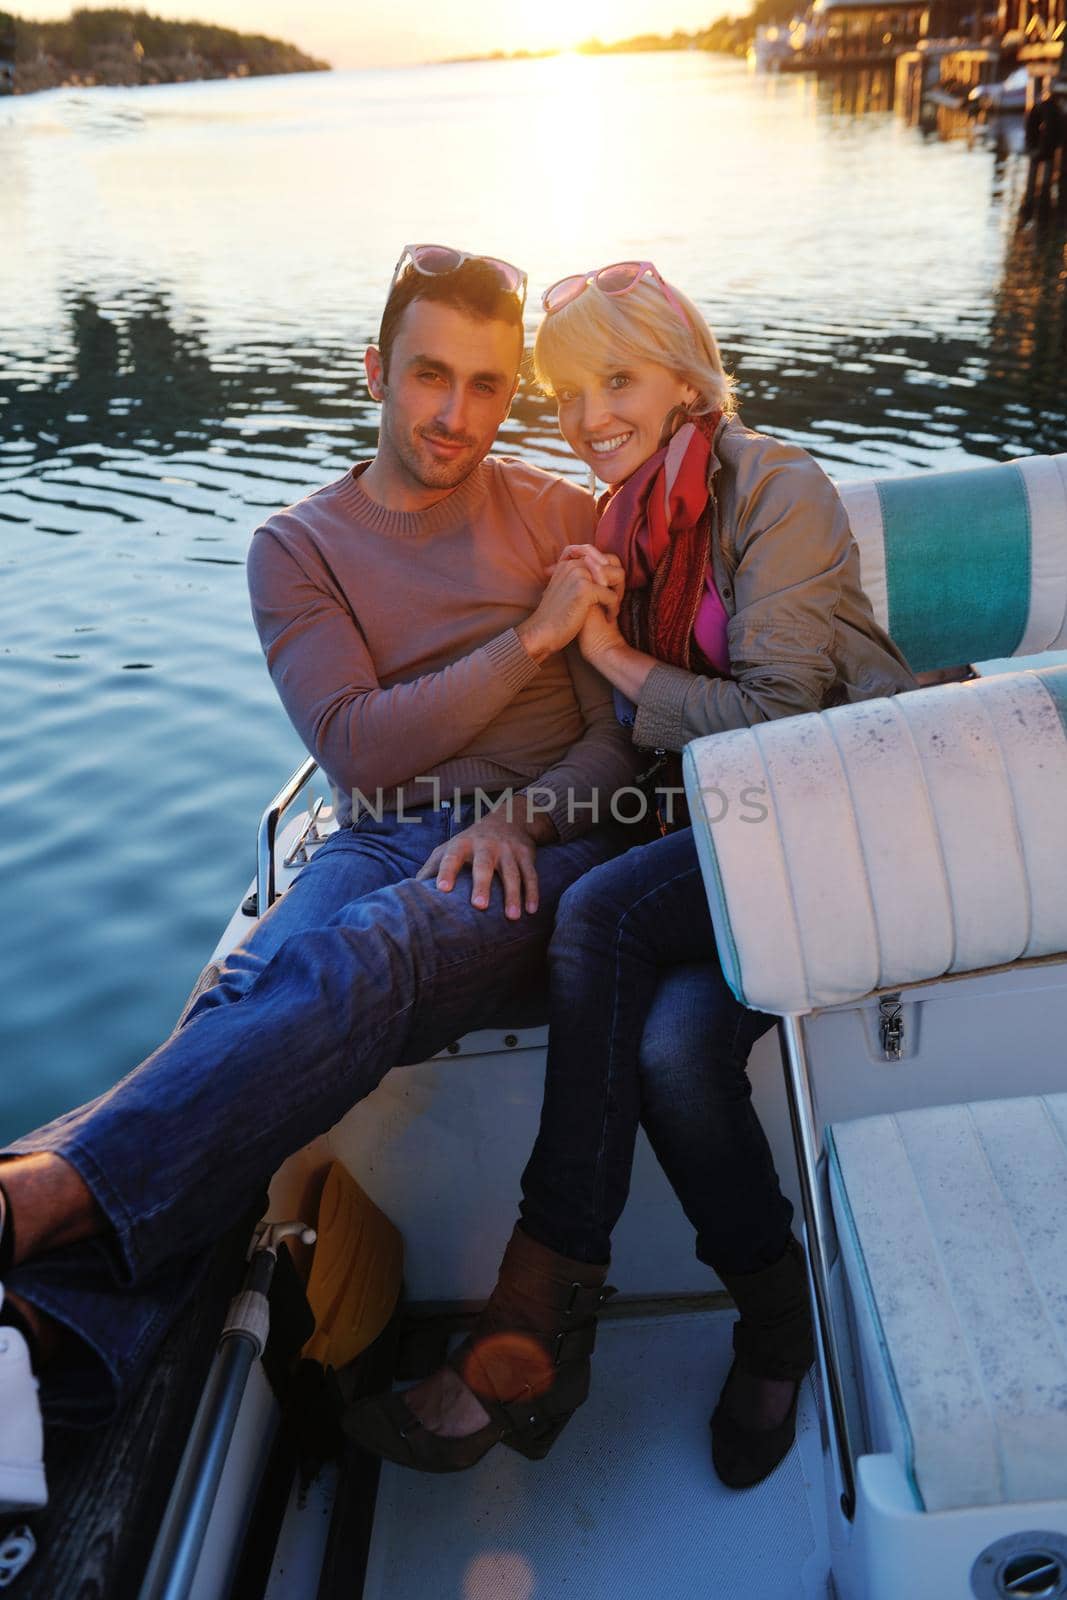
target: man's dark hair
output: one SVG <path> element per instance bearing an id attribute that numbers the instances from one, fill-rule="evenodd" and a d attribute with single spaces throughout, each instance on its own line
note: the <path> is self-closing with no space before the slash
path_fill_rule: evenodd
<path id="1" fill-rule="evenodd" d="M 500 320 L 514 327 L 519 332 L 520 356 L 524 339 L 522 306 L 517 295 L 504 289 L 494 269 L 475 259 L 469 259 L 452 272 L 436 275 L 420 273 L 409 262 L 390 291 L 383 313 L 377 342 L 383 365 L 383 374 L 387 379 L 390 356 L 401 318 L 409 305 L 420 299 L 450 306 L 473 318 L 487 320 Z"/>

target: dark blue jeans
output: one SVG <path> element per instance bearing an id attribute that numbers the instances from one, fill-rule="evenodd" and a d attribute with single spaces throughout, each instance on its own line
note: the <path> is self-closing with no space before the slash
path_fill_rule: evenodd
<path id="1" fill-rule="evenodd" d="M 746 1009 L 733 999 L 715 959 L 715 943 L 691 828 L 634 848 L 596 868 L 567 890 L 560 903 L 550 950 L 550 1036 L 545 1096 L 540 1131 L 523 1179 L 522 1224 L 536 1240 L 573 1259 L 601 1263 L 609 1258 L 611 1233 L 626 1203 L 638 1124 L 644 1124 L 649 1140 L 696 1233 L 696 1256 L 721 1275 L 756 1271 L 781 1257 L 789 1237 L 793 1210 L 781 1192 L 768 1143 L 751 1103 L 746 1064 L 753 1043 L 775 1019 Z"/>
<path id="2" fill-rule="evenodd" d="M 616 854 L 626 841 L 623 831 L 605 828 L 537 851 L 540 910 L 513 923 L 504 917 L 499 881 L 484 912 L 471 907 L 469 874 L 447 895 L 412 876 L 436 846 L 473 817 L 425 807 L 406 823 L 368 818 L 328 839 L 289 889 L 227 960 L 218 983 L 200 996 L 178 1030 L 144 1062 L 105 1095 L 9 1145 L 3 1155 L 51 1150 L 70 1162 L 86 1182 L 111 1225 L 106 1237 L 45 1254 L 9 1272 L 6 1286 L 77 1334 L 67 1358 L 42 1373 L 42 1398 L 48 1418 L 71 1423 L 104 1421 L 139 1375 L 200 1276 L 205 1248 L 253 1204 L 282 1160 L 335 1123 L 394 1066 L 422 1061 L 468 1030 L 514 1021 L 543 995 L 545 954 L 559 897 L 580 875 Z"/>

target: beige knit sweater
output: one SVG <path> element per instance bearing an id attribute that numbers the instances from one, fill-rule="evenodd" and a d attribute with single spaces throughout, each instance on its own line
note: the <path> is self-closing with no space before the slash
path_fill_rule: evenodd
<path id="1" fill-rule="evenodd" d="M 572 647 L 537 666 L 514 630 L 536 607 L 547 581 L 544 569 L 568 542 L 592 541 L 593 499 L 576 486 L 514 459 L 490 456 L 452 493 L 422 513 L 393 512 L 371 500 L 358 481 L 365 464 L 267 520 L 254 534 L 247 559 L 253 616 L 275 686 L 296 730 L 335 786 L 339 820 L 351 819 L 353 789 L 373 801 L 376 790 L 386 791 L 386 807 L 423 805 L 435 798 L 431 780 L 438 779 L 443 793 L 537 785 L 552 792 L 551 817 L 561 838 L 575 837 L 591 824 L 591 811 L 580 803 L 598 795 L 600 820 L 608 820 L 610 794 L 632 782 L 638 759 L 615 717 L 610 689 Z"/>

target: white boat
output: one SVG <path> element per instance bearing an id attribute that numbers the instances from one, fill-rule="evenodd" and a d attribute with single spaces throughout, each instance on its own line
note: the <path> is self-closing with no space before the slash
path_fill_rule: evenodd
<path id="1" fill-rule="evenodd" d="M 969 107 L 973 110 L 999 115 L 1018 113 L 1026 111 L 1029 76 L 1027 67 L 1023 65 L 998 82 L 978 85 L 971 89 L 967 97 Z"/>
<path id="2" fill-rule="evenodd" d="M 729 1302 L 693 1255 L 691 1230 L 642 1140 L 628 1209 L 616 1233 L 612 1278 L 622 1291 L 603 1316 L 590 1399 L 543 1464 L 496 1449 L 469 1473 L 433 1478 L 351 1455 L 290 1490 L 261 1594 L 276 1600 L 346 1595 L 352 1600 L 614 1600 L 700 1595 L 713 1600 L 987 1600 L 1067 1596 L 1067 668 L 1067 482 L 1067 455 L 842 486 L 872 607 L 919 671 L 983 661 L 978 678 L 699 739 L 685 754 L 686 781 L 723 966 L 738 994 L 783 1019 L 755 1048 L 751 1069 L 756 1104 L 806 1232 L 820 1336 L 820 1361 L 803 1390 L 795 1449 L 765 1483 L 739 1494 L 712 1476 L 705 1423 L 731 1359 Z M 269 1216 L 301 1219 L 328 1163 L 340 1160 L 403 1233 L 406 1248 L 404 1324 L 423 1335 L 431 1368 L 458 1320 L 487 1295 L 515 1213 L 518 1178 L 535 1133 L 544 1067 L 544 1029 L 468 1035 L 428 1062 L 390 1073 L 375 1093 L 276 1174 Z M 243 1393 L 217 1371 L 203 1401 L 141 1600 L 224 1600 L 261 1480 L 279 1408 L 255 1355 L 263 1331 L 245 1300 L 220 1351 L 250 1372 Z M 256 907 L 280 894 L 334 824 L 327 804 L 287 817 L 317 771 L 309 759 L 272 801 L 260 824 Z M 760 827 L 703 795 L 763 786 L 769 815 Z M 218 942 L 217 961 L 250 927 L 247 901 Z M 219 1419 L 227 1382 L 237 1420 Z"/>
<path id="3" fill-rule="evenodd" d="M 757 72 L 777 72 L 783 63 L 791 59 L 795 52 L 790 26 L 786 24 L 770 24 L 756 26 L 752 43 L 748 47 L 746 58 L 749 66 Z"/>

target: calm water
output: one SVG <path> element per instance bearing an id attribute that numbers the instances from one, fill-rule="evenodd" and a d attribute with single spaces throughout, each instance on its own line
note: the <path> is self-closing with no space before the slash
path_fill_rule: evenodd
<path id="1" fill-rule="evenodd" d="M 253 869 L 257 815 L 302 752 L 273 695 L 248 615 L 242 563 L 250 532 L 266 512 L 339 473 L 374 441 L 376 415 L 360 387 L 360 359 L 400 245 L 418 238 L 470 244 L 526 264 L 536 289 L 567 270 L 647 254 L 703 304 L 740 379 L 748 421 L 803 443 L 840 477 L 1067 448 L 1066 275 L 1062 232 L 1016 228 L 1022 163 L 984 146 L 927 142 L 887 114 L 853 115 L 808 79 L 754 80 L 736 62 L 678 55 L 369 72 L 128 91 L 55 92 L 0 107 L 0 872 L 5 906 L 0 929 L 0 1132 L 14 1133 L 108 1086 L 163 1037 Z M 559 471 L 572 471 L 545 407 L 525 394 L 506 430 L 505 445 Z"/>

